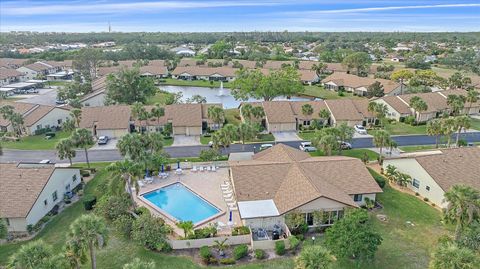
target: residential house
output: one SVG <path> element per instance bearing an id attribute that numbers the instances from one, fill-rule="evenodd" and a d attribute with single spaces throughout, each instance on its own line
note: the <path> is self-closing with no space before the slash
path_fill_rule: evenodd
<path id="1" fill-rule="evenodd" d="M 24 65 L 30 59 L 23 59 L 5 58 L 0 58 L 0 67 L 7 68 L 16 69 Z"/>
<path id="2" fill-rule="evenodd" d="M 17 102 L 13 102 L 9 103 L 0 103 L 0 107 L 7 105 L 13 106 L 15 112 L 21 114 L 24 122 L 23 127 L 27 135 L 34 135 L 38 131 L 47 128 L 60 128 L 65 121 L 69 118 L 69 110 L 65 108 L 59 107 Z M 13 130 L 11 123 L 0 115 L 0 130 L 5 131 L 12 132 Z"/>
<path id="3" fill-rule="evenodd" d="M 460 184 L 470 186 L 480 191 L 480 147 L 469 147 L 467 148 L 443 149 L 431 152 L 431 154 L 413 157 L 394 159 L 388 159 L 383 162 L 384 169 L 389 165 L 395 166 L 399 172 L 408 174 L 412 177 L 412 181 L 407 187 L 413 191 L 428 199 L 431 202 L 443 208 L 447 207 L 448 203 L 444 200 L 444 194 L 454 186 Z"/>
<path id="4" fill-rule="evenodd" d="M 219 81 L 233 81 L 235 78 L 237 69 L 230 67 L 226 66 L 218 67 L 209 67 L 191 66 L 179 67 L 177 66 L 172 72 L 172 78 L 178 79 L 189 80 L 196 80 Z"/>
<path id="5" fill-rule="evenodd" d="M 90 107 L 104 106 L 106 97 L 106 79 L 108 79 L 104 76 L 96 79 L 92 81 L 92 91 L 88 94 L 82 97 L 80 100 L 83 106 L 92 106 Z"/>
<path id="6" fill-rule="evenodd" d="M 100 136 L 107 136 L 113 138 L 118 138 L 128 133 L 134 129 L 134 123 L 131 118 L 131 110 L 130 106 L 124 105 L 114 105 L 112 106 L 91 106 L 82 107 L 81 119 L 80 124 L 80 128 L 85 128 L 90 130 L 93 136 L 99 137 Z"/>
<path id="7" fill-rule="evenodd" d="M 375 121 L 374 115 L 368 111 L 368 100 L 357 99 L 340 99 L 338 100 L 299 101 L 268 101 L 249 103 L 255 106 L 262 106 L 265 113 L 264 119 L 262 119 L 262 123 L 268 132 L 290 132 L 299 130 L 300 126 L 310 126 L 313 120 L 326 120 L 329 125 L 336 126 L 345 122 L 348 126 L 361 125 L 366 125 Z M 313 113 L 310 115 L 303 114 L 302 107 L 306 104 L 312 105 Z M 320 119 L 319 112 L 324 109 L 330 113 L 330 119 Z M 242 110 L 242 106 L 247 103 L 240 104 L 240 111 Z"/>
<path id="8" fill-rule="evenodd" d="M 253 155 L 252 160 L 229 161 L 230 169 L 230 175 L 241 219 L 244 225 L 254 229 L 262 228 L 268 230 L 273 230 L 274 226 L 285 227 L 285 216 L 291 212 L 302 213 L 309 227 L 328 227 L 342 217 L 346 208 L 356 208 L 365 204 L 367 200 L 375 201 L 377 193 L 382 193 L 381 189 L 360 160 L 355 158 L 337 156 L 333 157 L 312 157 L 306 153 L 283 144 L 278 144 L 273 147 Z M 314 212 L 321 212 L 324 216 L 323 221 L 319 223 L 314 217 Z"/>
<path id="9" fill-rule="evenodd" d="M 359 96 L 366 96 L 368 87 L 376 82 L 380 82 L 383 87 L 385 95 L 397 95 L 401 93 L 403 87 L 400 83 L 393 81 L 382 79 L 376 79 L 365 77 L 361 77 L 354 75 L 346 73 L 340 72 L 336 72 L 322 80 L 323 86 L 327 89 L 335 91 L 344 90 L 352 93 Z"/>
<path id="10" fill-rule="evenodd" d="M 6 68 L 0 68 L 0 87 L 3 86 L 13 83 L 25 81 L 25 77 L 23 73 L 18 71 L 14 69 Z"/>
<path id="11" fill-rule="evenodd" d="M 7 223 L 7 228 L 9 232 L 23 234 L 28 231 L 28 227 L 34 225 L 52 210 L 57 205 L 62 205 L 65 193 L 69 192 L 79 185 L 81 181 L 80 173 L 78 168 L 69 168 L 57 167 L 53 164 L 20 163 L 18 164 L 0 164 L 0 218 L 5 219 Z"/>
<path id="12" fill-rule="evenodd" d="M 386 116 L 386 117 L 390 119 L 394 119 L 398 121 L 403 121 L 402 119 L 406 118 L 408 116 L 412 115 L 413 113 L 411 109 L 407 103 L 400 98 L 400 96 L 384 96 L 384 97 L 374 100 L 374 102 L 386 105 L 386 106 L 388 110 Z"/>
<path id="13" fill-rule="evenodd" d="M 56 73 L 62 70 L 60 66 L 54 66 L 44 62 L 36 62 L 34 63 L 17 68 L 16 70 L 25 74 L 25 78 L 28 80 L 36 79 L 40 77 L 41 78 L 46 78 L 47 75 Z"/>

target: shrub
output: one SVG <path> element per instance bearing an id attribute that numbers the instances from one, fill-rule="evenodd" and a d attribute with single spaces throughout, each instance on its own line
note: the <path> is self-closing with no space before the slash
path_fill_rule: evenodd
<path id="1" fill-rule="evenodd" d="M 320 245 L 314 245 L 303 248 L 299 256 L 295 260 L 296 268 L 300 269 L 319 268 L 331 268 L 332 263 L 336 260 L 334 256 L 324 247 Z"/>
<path id="2" fill-rule="evenodd" d="M 379 186 L 379 187 L 383 189 L 385 186 L 386 185 L 386 181 L 384 177 L 383 176 L 376 174 L 378 175 L 374 175 L 374 178 L 377 183 Z"/>
<path id="3" fill-rule="evenodd" d="M 435 203 L 431 203 L 431 204 L 434 208 L 436 205 Z"/>
<path id="4" fill-rule="evenodd" d="M 244 257 L 248 254 L 248 246 L 244 244 L 243 245 L 239 245 L 234 248 L 233 252 L 233 256 L 235 260 L 238 260 Z"/>
<path id="5" fill-rule="evenodd" d="M 152 217 L 151 215 L 146 215 L 142 215 L 134 221 L 132 229 L 132 238 L 139 243 L 149 249 L 153 250 L 157 250 L 164 251 L 169 249 L 169 245 L 166 242 L 166 235 L 172 232 L 172 228 L 164 223 L 163 219 L 159 218 Z"/>
<path id="6" fill-rule="evenodd" d="M 305 236 L 302 234 L 298 234 L 300 235 L 295 235 L 295 237 L 301 241 L 304 241 L 305 240 Z"/>
<path id="7" fill-rule="evenodd" d="M 143 206 L 140 207 L 136 208 L 134 212 L 138 215 L 149 214 L 150 214 L 150 211 L 148 210 L 149 209 Z"/>
<path id="8" fill-rule="evenodd" d="M 295 236 L 292 236 L 288 237 L 288 238 L 290 245 L 290 249 L 294 250 L 299 246 L 300 242 L 300 240 Z"/>
<path id="9" fill-rule="evenodd" d="M 92 195 L 88 195 L 84 197 L 84 199 L 83 203 L 85 210 L 87 210 L 88 211 L 93 209 L 93 208 L 96 203 L 96 197 Z"/>
<path id="10" fill-rule="evenodd" d="M 415 194 L 415 196 L 419 196 L 420 195 L 417 191 Z"/>
<path id="11" fill-rule="evenodd" d="M 422 199 L 426 202 L 427 202 L 430 200 L 426 197 Z"/>
<path id="12" fill-rule="evenodd" d="M 415 117 L 413 116 L 407 116 L 406 118 L 405 116 L 404 123 L 406 124 L 410 124 L 411 126 L 414 122 L 415 124 Z"/>
<path id="13" fill-rule="evenodd" d="M 266 254 L 264 250 L 260 249 L 256 249 L 254 252 L 254 254 L 255 258 L 260 260 L 265 258 L 266 256 Z"/>
<path id="14" fill-rule="evenodd" d="M 246 226 L 241 226 L 237 227 L 234 227 L 233 231 L 232 232 L 232 236 L 239 235 L 245 235 L 250 233 L 250 229 Z"/>
<path id="15" fill-rule="evenodd" d="M 207 246 L 202 246 L 199 250 L 199 254 L 203 262 L 208 265 L 212 263 L 212 259 L 214 259 L 213 255 L 209 247 Z"/>
<path id="16" fill-rule="evenodd" d="M 86 177 L 90 176 L 90 171 L 88 170 L 80 170 L 80 174 L 82 177 Z"/>
<path id="17" fill-rule="evenodd" d="M 214 237 L 217 233 L 217 229 L 215 226 L 211 225 L 206 227 L 197 229 L 193 231 L 193 233 L 188 236 L 188 239 L 197 239 Z"/>
<path id="18" fill-rule="evenodd" d="M 221 156 L 220 154 L 217 150 L 213 149 L 209 149 L 207 150 L 201 150 L 199 157 L 202 161 L 210 161 L 219 160 L 217 159 Z"/>
<path id="19" fill-rule="evenodd" d="M 286 249 L 284 241 L 276 241 L 275 244 L 275 253 L 280 256 L 284 255 L 286 253 Z"/>
<path id="20" fill-rule="evenodd" d="M 118 232 L 122 234 L 125 238 L 129 239 L 131 237 L 131 233 L 133 228 L 133 224 L 134 220 L 132 216 L 128 215 L 121 215 L 113 221 L 113 224 Z"/>
<path id="21" fill-rule="evenodd" d="M 128 214 L 128 210 L 131 204 L 131 200 L 125 196 L 113 196 L 105 195 L 100 198 L 98 203 L 95 206 L 95 211 L 100 215 L 106 218 L 107 220 L 112 221 L 122 215 Z"/>
<path id="22" fill-rule="evenodd" d="M 224 258 L 219 260 L 220 264 L 225 265 L 231 265 L 236 263 L 236 261 L 232 258 Z"/>

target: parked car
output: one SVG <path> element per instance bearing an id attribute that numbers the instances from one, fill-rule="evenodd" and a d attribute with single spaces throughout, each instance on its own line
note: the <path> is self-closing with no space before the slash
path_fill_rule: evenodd
<path id="1" fill-rule="evenodd" d="M 48 140 L 53 138 L 57 135 L 53 132 L 46 132 L 45 135 L 45 139 L 46 139 Z"/>
<path id="2" fill-rule="evenodd" d="M 349 150 L 347 149 L 352 149 L 352 145 L 350 143 L 343 141 L 338 141 L 341 149 L 345 150 L 345 149 Z"/>
<path id="3" fill-rule="evenodd" d="M 38 163 L 43 164 L 49 164 L 52 162 L 48 159 L 43 159 L 45 160 L 42 160 Z"/>
<path id="4" fill-rule="evenodd" d="M 107 136 L 100 136 L 98 139 L 97 144 L 100 145 L 106 145 L 108 143 L 109 139 L 109 137 Z"/>
<path id="5" fill-rule="evenodd" d="M 317 151 L 317 148 L 313 146 L 311 142 L 301 142 L 301 145 L 300 143 L 299 149 L 305 152 L 313 152 Z"/>
<path id="6" fill-rule="evenodd" d="M 359 134 L 366 135 L 367 133 L 367 131 L 365 127 L 361 125 L 355 125 L 354 127 L 355 131 Z"/>
<path id="7" fill-rule="evenodd" d="M 261 145 L 260 146 L 260 151 L 273 147 L 273 144 L 263 144 Z"/>
<path id="8" fill-rule="evenodd" d="M 209 141 L 208 144 L 209 147 L 213 147 L 213 141 Z"/>
<path id="9" fill-rule="evenodd" d="M 27 93 L 38 93 L 39 91 L 37 89 L 33 88 L 28 90 L 27 89 Z"/>
<path id="10" fill-rule="evenodd" d="M 58 105 L 61 105 L 66 104 L 66 101 L 64 100 L 57 100 L 54 102 Z"/>

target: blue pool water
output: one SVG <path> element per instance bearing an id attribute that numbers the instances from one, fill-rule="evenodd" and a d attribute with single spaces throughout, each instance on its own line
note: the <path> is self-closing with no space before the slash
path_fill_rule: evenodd
<path id="1" fill-rule="evenodd" d="M 218 213 L 218 209 L 194 193 L 182 184 L 176 183 L 148 193 L 143 195 L 144 198 L 175 218 L 180 221 L 192 221 L 193 223 L 197 223 L 210 217 Z"/>

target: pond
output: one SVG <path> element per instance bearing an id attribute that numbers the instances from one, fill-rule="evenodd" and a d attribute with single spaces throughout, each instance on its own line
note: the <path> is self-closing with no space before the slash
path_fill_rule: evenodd
<path id="1" fill-rule="evenodd" d="M 231 94 L 230 89 L 222 88 L 193 87 L 191 86 L 161 86 L 160 89 L 172 93 L 176 93 L 180 92 L 184 95 L 181 100 L 184 102 L 189 98 L 190 98 L 194 95 L 200 95 L 206 98 L 207 103 L 222 103 L 225 109 L 236 108 L 244 101 L 236 100 Z M 297 97 L 294 96 L 289 98 L 288 100 L 297 101 L 306 101 L 311 100 L 307 98 Z M 249 102 L 262 101 L 262 100 L 251 98 L 247 100 Z M 278 97 L 273 100 L 287 100 L 287 97 Z"/>

